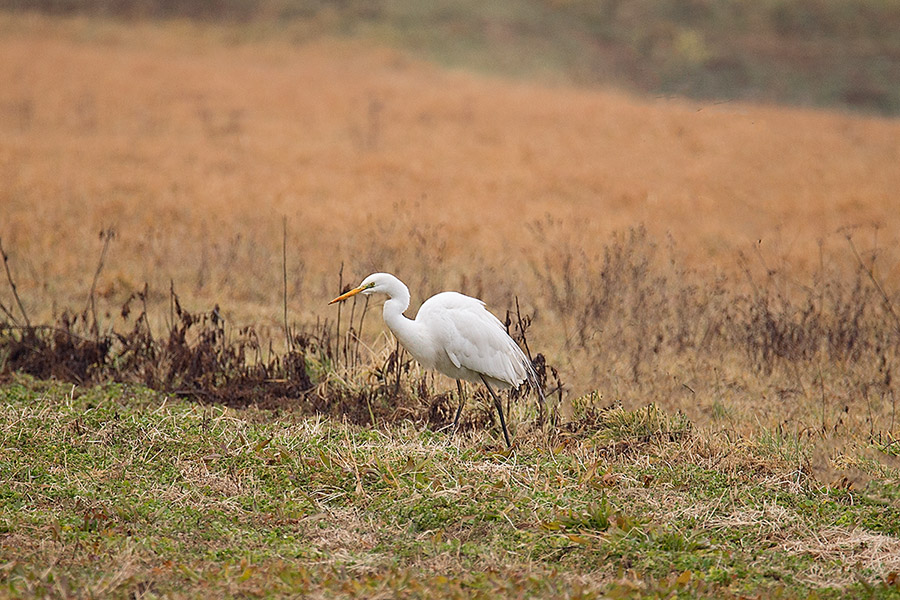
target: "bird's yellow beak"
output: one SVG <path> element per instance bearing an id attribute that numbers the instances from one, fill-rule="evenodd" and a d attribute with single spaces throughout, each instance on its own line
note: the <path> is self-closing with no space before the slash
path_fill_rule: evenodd
<path id="1" fill-rule="evenodd" d="M 339 302 L 343 301 L 363 291 L 367 287 L 357 287 L 335 298 L 328 303 L 330 305 Z"/>

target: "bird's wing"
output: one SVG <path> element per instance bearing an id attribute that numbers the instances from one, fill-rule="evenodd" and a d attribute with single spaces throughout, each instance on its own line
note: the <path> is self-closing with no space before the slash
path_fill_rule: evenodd
<path id="1" fill-rule="evenodd" d="M 422 305 L 416 319 L 426 325 L 434 341 L 443 348 L 454 365 L 482 374 L 513 386 L 519 384 L 529 376 L 529 362 L 523 352 L 507 333 L 501 322 L 485 308 L 484 303 L 477 299 L 453 292 L 444 292 L 431 298 Z"/>

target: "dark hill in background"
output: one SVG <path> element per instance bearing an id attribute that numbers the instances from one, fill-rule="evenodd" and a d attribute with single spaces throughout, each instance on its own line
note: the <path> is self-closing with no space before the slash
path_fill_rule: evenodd
<path id="1" fill-rule="evenodd" d="M 253 36 L 286 32 L 299 42 L 323 35 L 362 37 L 404 48 L 442 64 L 511 76 L 589 85 L 611 85 L 646 94 L 673 94 L 712 100 L 740 99 L 850 109 L 887 115 L 900 115 L 900 0 L 523 0 L 402 2 L 383 0 L 0 0 L 0 8 L 133 19 L 187 18 L 215 22 L 252 25 Z"/>

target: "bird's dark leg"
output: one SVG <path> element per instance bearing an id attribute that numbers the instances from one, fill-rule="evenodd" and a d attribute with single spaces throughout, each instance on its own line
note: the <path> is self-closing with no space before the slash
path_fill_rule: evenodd
<path id="1" fill-rule="evenodd" d="M 500 400 L 483 375 L 481 375 L 481 379 L 487 388 L 494 401 L 495 407 L 498 413 L 506 442 L 508 448 L 511 448 L 511 443 L 510 438 L 506 424 L 501 401 Z"/>
<path id="2" fill-rule="evenodd" d="M 457 379 L 456 381 L 458 390 L 458 400 L 459 404 L 458 407 L 453 424 L 454 431 L 457 429 L 460 416 L 464 406 L 465 401 L 465 397 L 463 391 L 461 380 Z"/>

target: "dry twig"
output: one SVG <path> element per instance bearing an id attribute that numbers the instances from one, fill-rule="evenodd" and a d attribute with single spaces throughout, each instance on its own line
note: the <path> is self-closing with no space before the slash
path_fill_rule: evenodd
<path id="1" fill-rule="evenodd" d="M 25 310 L 17 291 L 17 287 L 11 274 L 8 262 L 8 256 L 2 246 L 2 238 L 0 238 L 0 254 L 2 257 L 7 277 L 16 301 L 24 319 L 27 327 L 31 326 L 29 318 Z M 9 312 L 4 305 L 3 310 L 13 321 L 17 323 L 10 311 Z"/>

